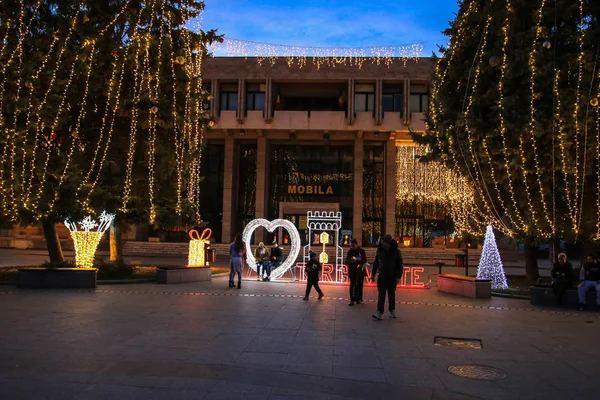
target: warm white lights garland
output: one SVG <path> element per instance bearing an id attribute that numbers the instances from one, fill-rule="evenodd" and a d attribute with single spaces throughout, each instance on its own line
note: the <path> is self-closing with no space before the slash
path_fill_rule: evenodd
<path id="1" fill-rule="evenodd" d="M 77 223 L 72 222 L 67 219 L 63 223 L 69 230 L 73 239 L 76 256 L 76 264 L 78 268 L 92 268 L 97 247 L 103 235 L 113 222 L 115 215 L 102 212 L 98 223 L 89 216 Z M 78 230 L 77 224 L 79 225 L 82 231 Z"/>
<path id="2" fill-rule="evenodd" d="M 278 219 L 271 221 L 264 219 L 256 219 L 247 224 L 243 232 L 243 240 L 246 246 L 247 262 L 248 266 L 253 270 L 257 272 L 257 268 L 250 243 L 254 231 L 259 227 L 265 228 L 268 232 L 272 232 L 278 228 L 282 228 L 286 229 L 290 237 L 290 250 L 288 255 L 284 262 L 279 267 L 275 268 L 271 271 L 271 278 L 276 279 L 282 275 L 293 267 L 300 251 L 301 243 L 299 234 L 294 224 L 287 220 L 283 219 Z"/>
<path id="3" fill-rule="evenodd" d="M 422 43 L 417 43 L 402 45 L 362 47 L 321 47 L 272 44 L 229 38 L 227 38 L 221 42 L 214 42 L 210 48 L 211 52 L 218 56 L 243 57 L 255 57 L 260 64 L 266 60 L 272 65 L 280 58 L 284 58 L 289 66 L 296 65 L 301 68 L 306 65 L 309 58 L 319 68 L 324 65 L 330 66 L 341 65 L 349 65 L 361 68 L 365 62 L 369 61 L 374 64 L 384 64 L 389 68 L 397 59 L 405 65 L 409 59 L 418 60 L 423 49 Z"/>

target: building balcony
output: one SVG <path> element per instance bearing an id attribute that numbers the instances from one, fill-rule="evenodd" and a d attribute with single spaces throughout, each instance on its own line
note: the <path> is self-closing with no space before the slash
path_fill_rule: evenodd
<path id="1" fill-rule="evenodd" d="M 318 111 L 276 110 L 270 123 L 266 123 L 264 111 L 248 110 L 242 124 L 238 121 L 234 110 L 223 110 L 213 129 L 236 130 L 234 129 L 280 130 L 347 131 L 362 131 L 366 132 L 383 131 L 408 131 L 409 127 L 404 124 L 406 122 L 399 112 L 385 112 L 380 125 L 376 125 L 372 112 L 356 112 L 353 125 L 349 125 L 345 111 Z M 417 131 L 425 131 L 425 113 L 412 112 L 410 118 L 410 129 Z"/>
<path id="2" fill-rule="evenodd" d="M 425 131 L 425 113 L 417 112 L 412 112 L 410 121 L 411 125 L 410 126 L 412 130 L 419 131 Z"/>

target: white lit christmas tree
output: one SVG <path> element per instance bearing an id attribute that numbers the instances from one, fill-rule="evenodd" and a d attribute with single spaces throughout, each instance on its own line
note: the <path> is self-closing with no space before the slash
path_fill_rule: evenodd
<path id="1" fill-rule="evenodd" d="M 493 229 L 491 225 L 488 225 L 482 251 L 477 273 L 477 279 L 489 279 L 493 289 L 508 289 L 507 281 L 496 242 Z"/>

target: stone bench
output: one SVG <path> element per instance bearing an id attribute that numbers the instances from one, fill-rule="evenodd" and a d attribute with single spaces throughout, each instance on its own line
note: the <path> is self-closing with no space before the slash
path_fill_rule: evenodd
<path id="1" fill-rule="evenodd" d="M 212 271 L 210 267 L 183 267 L 179 266 L 177 267 L 161 267 L 157 268 L 156 277 L 156 282 L 164 284 L 186 283 L 193 282 L 210 281 L 212 278 Z"/>
<path id="2" fill-rule="evenodd" d="M 530 303 L 534 305 L 549 306 L 557 306 L 557 300 L 554 294 L 552 287 L 546 286 L 535 285 L 530 288 Z M 567 289 L 564 295 L 562 306 L 570 308 L 578 308 L 578 303 L 579 305 L 577 287 L 575 284 L 572 289 Z M 587 308 L 592 309 L 596 308 L 596 292 L 594 288 L 590 288 L 587 293 L 586 298 Z"/>
<path id="3" fill-rule="evenodd" d="M 438 274 L 438 280 L 437 285 L 438 291 L 454 294 L 466 297 L 477 298 L 491 298 L 491 280 L 484 280 L 466 276 L 451 274 Z"/>
<path id="4" fill-rule="evenodd" d="M 32 267 L 30 268 L 20 268 L 17 277 L 17 286 L 23 288 L 96 288 L 97 269 L 93 268 L 38 268 Z"/>

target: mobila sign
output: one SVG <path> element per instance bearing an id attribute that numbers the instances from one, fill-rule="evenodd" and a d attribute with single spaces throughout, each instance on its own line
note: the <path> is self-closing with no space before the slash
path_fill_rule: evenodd
<path id="1" fill-rule="evenodd" d="M 320 185 L 288 185 L 287 194 L 298 194 L 302 195 L 306 194 L 311 195 L 332 195 L 334 194 L 332 186 Z"/>

